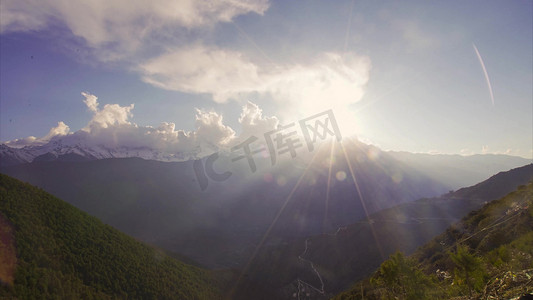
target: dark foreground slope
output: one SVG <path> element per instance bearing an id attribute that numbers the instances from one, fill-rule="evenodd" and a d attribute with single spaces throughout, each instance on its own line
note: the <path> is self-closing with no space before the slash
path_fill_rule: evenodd
<path id="1" fill-rule="evenodd" d="M 39 189 L 4 175 L 0 174 L 0 264 L 0 298 L 40 299 L 220 299 L 219 285 L 210 272 L 180 262 L 155 249 L 143 244 L 105 224 L 85 213 Z"/>
<path id="2" fill-rule="evenodd" d="M 402 254 L 398 253 L 382 264 L 373 276 L 359 282 L 350 290 L 338 295 L 335 299 L 341 300 L 362 299 L 382 299 L 394 293 L 397 299 L 448 299 L 454 297 L 464 297 L 462 299 L 515 299 L 519 296 L 533 292 L 533 181 L 527 185 L 520 186 L 517 190 L 498 200 L 492 201 L 477 211 L 473 211 L 459 222 L 448 228 L 445 232 L 418 249 L 411 257 L 402 259 Z M 399 270 L 394 275 L 390 270 Z M 400 264 L 404 268 L 397 268 Z"/>

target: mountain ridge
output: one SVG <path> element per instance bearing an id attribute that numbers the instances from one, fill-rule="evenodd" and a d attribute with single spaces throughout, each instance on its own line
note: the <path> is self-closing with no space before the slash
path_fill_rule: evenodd
<path id="1" fill-rule="evenodd" d="M 75 143 L 63 144 L 61 139 L 56 139 L 49 142 L 43 145 L 33 146 L 26 146 L 22 148 L 14 148 L 4 144 L 0 144 L 0 161 L 2 165 L 6 166 L 32 162 L 37 159 L 37 161 L 44 160 L 50 161 L 60 159 L 66 155 L 74 155 L 83 160 L 91 160 L 111 158 L 116 158 L 137 157 L 150 160 L 167 161 L 171 162 L 180 161 L 184 161 L 196 158 L 193 153 L 188 154 L 182 153 L 168 153 L 145 147 L 117 147 L 111 148 L 101 145 L 89 145 L 81 141 Z"/>
<path id="2" fill-rule="evenodd" d="M 487 174 L 491 175 L 533 162 L 533 160 L 520 157 L 512 156 L 501 154 L 477 154 L 465 156 L 457 154 L 435 154 L 413 153 L 402 151 L 387 151 L 387 153 L 396 159 L 407 164 L 428 176 L 437 180 L 447 182 L 453 190 L 455 189 L 476 184 L 488 178 Z"/>
<path id="3" fill-rule="evenodd" d="M 384 154 L 369 156 L 370 148 L 364 144 L 345 142 L 346 157 L 338 146 L 332 156 L 329 147 L 322 147 L 307 155 L 316 157 L 315 161 L 307 162 L 301 158 L 289 159 L 272 166 L 268 157 L 257 160 L 258 172 L 252 174 L 245 162 L 241 164 L 244 168 L 232 168 L 231 158 L 221 155 L 217 162 L 217 172 L 231 170 L 233 176 L 222 182 L 210 181 L 206 191 L 201 191 L 194 173 L 194 161 L 174 162 L 155 161 L 138 158 L 116 158 L 86 161 L 45 161 L 2 167 L 0 171 L 40 187 L 125 232 L 142 240 L 182 254 L 198 261 L 202 264 L 217 267 L 228 267 L 244 263 L 242 259 L 259 240 L 285 202 L 288 201 L 285 209 L 272 233 L 282 239 L 316 234 L 359 219 L 364 216 L 361 202 L 352 200 L 359 195 L 353 183 L 346 158 L 359 174 L 360 192 L 365 199 L 376 199 L 368 203 L 367 210 L 374 211 L 399 203 L 414 200 L 421 197 L 441 194 L 448 191 L 447 187 L 424 176 Z M 327 211 L 324 205 L 328 182 L 331 188 Z M 329 161 L 332 161 L 331 174 L 344 174 L 340 179 L 328 176 Z M 286 200 L 294 188 L 291 199 Z M 323 217 L 327 212 L 328 218 L 323 221 Z"/>
<path id="4" fill-rule="evenodd" d="M 396 289 L 396 296 L 400 299 L 410 299 L 406 292 L 418 294 L 417 299 L 440 299 L 456 297 L 463 299 L 517 299 L 522 295 L 533 292 L 532 280 L 533 270 L 533 180 L 526 185 L 521 185 L 515 190 L 500 198 L 485 204 L 482 208 L 472 211 L 459 222 L 455 223 L 420 247 L 409 257 L 403 259 L 413 274 L 418 273 L 417 277 L 424 278 L 417 287 L 405 282 L 406 287 L 400 292 L 392 281 L 382 280 L 387 268 L 399 262 L 398 257 L 403 257 L 403 253 L 395 253 L 370 277 L 356 283 L 350 289 L 335 296 L 335 299 L 349 300 L 354 299 L 380 299 Z M 412 291 L 413 287 L 419 291 Z"/>
<path id="5" fill-rule="evenodd" d="M 371 214 L 367 219 L 341 228 L 334 234 L 323 234 L 297 240 L 283 245 L 267 247 L 260 252 L 249 272 L 250 279 L 259 282 L 267 282 L 277 288 L 278 293 L 290 293 L 298 291 L 302 280 L 315 287 L 325 286 L 324 293 L 311 292 L 318 299 L 324 299 L 344 289 L 355 280 L 361 279 L 377 268 L 382 261 L 391 253 L 400 250 L 408 254 L 446 229 L 448 226 L 473 210 L 477 209 L 487 202 L 500 198 L 533 179 L 533 163 L 507 172 L 501 172 L 478 184 L 439 197 L 422 199 L 402 204 Z M 312 262 L 312 268 L 301 261 L 300 256 L 305 252 L 305 260 Z M 279 294 L 269 295 L 273 299 L 283 299 Z M 498 189 L 485 190 L 494 186 Z M 243 292 L 245 296 L 246 287 Z"/>

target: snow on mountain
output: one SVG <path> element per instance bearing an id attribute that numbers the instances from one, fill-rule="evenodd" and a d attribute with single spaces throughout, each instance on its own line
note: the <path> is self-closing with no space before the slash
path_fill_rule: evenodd
<path id="1" fill-rule="evenodd" d="M 22 148 L 13 148 L 4 144 L 0 144 L 0 164 L 5 166 L 42 160 L 70 159 L 83 160 L 90 160 L 110 158 L 116 158 L 137 157 L 149 160 L 154 160 L 171 162 L 188 160 L 196 158 L 198 151 L 194 151 L 189 153 L 170 153 L 157 150 L 146 147 L 107 147 L 103 145 L 89 145 L 80 140 L 75 143 L 65 143 L 65 139 L 54 139 L 47 144 L 36 146 L 26 146 Z"/>
<path id="2" fill-rule="evenodd" d="M 174 123 L 168 122 L 163 122 L 157 127 L 137 125 L 130 120 L 134 105 L 122 106 L 115 104 L 106 104 L 100 109 L 97 96 L 87 93 L 81 93 L 85 98 L 84 102 L 92 114 L 92 118 L 84 128 L 71 133 L 69 126 L 62 122 L 58 122 L 57 126 L 50 129 L 49 133 L 39 139 L 33 136 L 0 143 L 0 165 L 10 165 L 31 162 L 35 160 L 77 160 L 136 157 L 152 160 L 167 161 L 183 161 L 205 156 L 224 148 L 228 148 L 249 136 L 254 135 L 260 136 L 265 132 L 275 129 L 278 124 L 277 118 L 263 116 L 260 107 L 250 102 L 244 105 L 239 121 L 242 132 L 240 136 L 229 126 L 224 124 L 222 115 L 215 112 L 196 109 L 195 130 L 187 131 L 176 128 Z"/>

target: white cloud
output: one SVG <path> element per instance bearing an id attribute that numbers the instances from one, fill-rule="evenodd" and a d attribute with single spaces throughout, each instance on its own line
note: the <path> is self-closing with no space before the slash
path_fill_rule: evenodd
<path id="1" fill-rule="evenodd" d="M 97 101 L 97 97 L 93 95 L 84 92 L 80 93 L 86 98 L 84 101 L 85 105 L 86 104 L 90 111 L 97 112 L 99 103 Z"/>
<path id="2" fill-rule="evenodd" d="M 234 97 L 241 93 L 252 92 L 261 85 L 262 79 L 257 66 L 246 59 L 241 53 L 196 45 L 191 47 L 173 50 L 140 65 L 140 71 L 143 75 L 143 81 L 161 88 L 190 93 L 207 93 L 213 95 L 214 100 L 218 102 L 226 102 L 229 98 Z"/>
<path id="3" fill-rule="evenodd" d="M 360 100 L 368 80 L 371 66 L 369 58 L 351 53 L 328 53 L 318 56 L 315 60 L 287 65 L 259 65 L 241 52 L 200 44 L 205 30 L 220 22 L 231 22 L 236 16 L 252 13 L 263 14 L 269 7 L 269 0 L 220 0 L 216 1 L 170 0 L 143 1 L 139 0 L 98 0 L 90 1 L 38 0 L 7 0 L 1 2 L 1 32 L 41 30 L 50 26 L 65 25 L 94 54 L 97 61 L 106 62 L 110 60 L 131 63 L 132 69 L 139 73 L 144 81 L 161 88 L 195 94 L 209 94 L 216 102 L 225 102 L 231 99 L 243 100 L 252 96 L 271 98 L 284 108 L 281 112 L 283 117 L 293 120 L 333 108 L 339 121 L 349 105 Z M 203 136 L 213 138 L 213 144 L 226 144 L 234 138 L 235 132 L 230 127 L 223 127 L 221 115 L 198 111 L 197 124 L 199 132 L 186 133 L 172 128 L 172 123 L 163 123 L 159 128 L 143 128 L 145 136 L 157 136 L 167 141 L 168 145 L 186 140 L 195 145 Z M 83 130 L 94 135 L 98 131 L 109 135 L 109 141 L 116 141 L 111 132 L 116 129 L 118 136 L 125 136 L 140 131 L 131 129 L 137 126 L 130 122 L 134 105 L 124 106 L 109 103 L 100 108 L 96 96 L 83 93 L 88 110 L 93 113 L 92 119 Z M 277 126 L 279 119 L 262 117 L 260 109 L 247 104 L 241 118 L 244 133 L 250 134 Z"/>
<path id="4" fill-rule="evenodd" d="M 350 117 L 344 114 L 349 111 L 350 105 L 362 99 L 370 75 L 371 63 L 369 58 L 365 56 L 360 56 L 353 53 L 346 53 L 342 55 L 337 53 L 327 53 L 320 56 L 311 64 L 293 66 L 269 75 L 263 90 L 271 94 L 274 99 L 286 104 L 283 111 L 284 115 L 294 120 L 294 116 L 304 117 L 330 109 L 334 110 L 337 121 L 344 122 Z"/>
<path id="5" fill-rule="evenodd" d="M 279 124 L 279 121 L 277 117 L 264 117 L 262 114 L 262 110 L 255 104 L 249 101 L 243 106 L 242 112 L 238 121 L 241 125 L 242 129 L 241 138 L 245 139 L 250 136 L 254 135 L 256 136 L 261 135 L 272 130 L 276 129 Z"/>
<path id="6" fill-rule="evenodd" d="M 117 104 L 106 104 L 101 110 L 97 109 L 99 104 L 96 96 L 85 92 L 80 93 L 85 97 L 84 103 L 86 104 L 90 111 L 94 113 L 93 117 L 85 129 L 85 130 L 89 131 L 96 130 L 100 128 L 106 128 L 115 125 L 119 125 L 130 124 L 128 120 L 132 115 L 131 111 L 134 107 L 134 103 L 129 106 L 122 107 Z"/>
<path id="7" fill-rule="evenodd" d="M 2 32 L 41 30 L 53 24 L 64 24 L 75 36 L 83 38 L 89 47 L 98 50 L 100 60 L 121 59 L 141 48 L 143 42 L 153 37 L 156 32 L 158 37 L 166 34 L 165 38 L 172 37 L 174 31 L 185 28 L 187 30 L 200 27 L 209 27 L 219 22 L 228 22 L 238 15 L 253 13 L 262 14 L 269 8 L 268 0 L 226 0 L 206 1 L 184 0 L 156 0 L 152 1 L 134 0 L 102 0 L 80 1 L 48 0 L 6 0 L 1 2 L 1 10 L 0 27 Z"/>
<path id="8" fill-rule="evenodd" d="M 208 112 L 198 109 L 197 108 L 196 121 L 196 127 L 197 129 L 195 133 L 198 142 L 203 143 L 217 145 L 227 145 L 235 136 L 235 131 L 231 128 L 223 124 L 223 117 L 215 112 Z"/>
<path id="9" fill-rule="evenodd" d="M 130 120 L 134 106 L 121 106 L 117 104 L 105 104 L 102 109 L 98 109 L 98 98 L 94 95 L 83 92 L 84 101 L 92 114 L 92 118 L 84 128 L 70 134 L 70 128 L 63 122 L 58 122 L 57 126 L 50 129 L 49 133 L 40 139 L 32 136 L 26 138 L 5 142 L 7 146 L 18 148 L 26 146 L 42 146 L 52 140 L 60 140 L 62 145 L 76 145 L 92 147 L 96 146 L 110 148 L 122 147 L 151 149 L 167 153 L 183 153 L 193 155 L 206 155 L 222 149 L 229 149 L 242 138 L 236 136 L 234 129 L 224 124 L 222 115 L 212 111 L 196 110 L 195 130 L 188 132 L 177 129 L 175 123 L 163 122 L 157 127 L 147 126 L 139 126 Z M 250 134 L 261 135 L 266 131 L 274 129 L 278 123 L 277 117 L 264 117 L 260 108 L 252 102 L 248 102 L 243 108 L 239 121 L 243 130 L 243 134 Z"/>
<path id="10" fill-rule="evenodd" d="M 57 136 L 64 136 L 68 134 L 70 130 L 69 126 L 67 126 L 64 122 L 60 121 L 57 125 L 56 127 L 51 128 L 49 132 L 43 139 L 47 141 Z"/>
<path id="11" fill-rule="evenodd" d="M 314 61 L 308 64 L 296 64 L 288 66 L 274 66 L 262 67 L 253 63 L 241 53 L 204 46 L 198 45 L 189 48 L 177 49 L 151 60 L 140 66 L 140 72 L 144 74 L 143 80 L 161 88 L 191 93 L 210 93 L 216 102 L 225 102 L 231 99 L 241 99 L 257 93 L 270 96 L 276 101 L 287 104 L 287 116 L 297 112 L 304 114 L 313 113 L 334 107 L 344 109 L 349 105 L 358 101 L 362 98 L 369 76 L 371 65 L 369 57 L 348 53 L 343 55 L 336 53 L 327 53 L 320 56 Z"/>
<path id="12" fill-rule="evenodd" d="M 33 136 L 30 136 L 25 138 L 12 140 L 5 143 L 7 145 L 14 148 L 21 148 L 27 146 L 36 146 L 43 145 L 47 143 L 54 138 L 58 137 L 62 137 L 68 135 L 70 130 L 69 126 L 67 126 L 64 122 L 60 121 L 55 128 L 53 126 L 45 136 L 41 138 L 37 138 Z"/>
<path id="13" fill-rule="evenodd" d="M 160 88 L 195 94 L 208 94 L 217 102 L 225 102 L 232 98 L 242 100 L 253 95 L 266 96 L 287 105 L 283 113 L 294 118 L 294 113 L 304 114 L 315 113 L 321 110 L 338 107 L 340 112 L 348 105 L 357 101 L 362 97 L 369 74 L 370 58 L 349 53 L 344 54 L 332 53 L 322 54 L 313 61 L 296 63 L 289 65 L 258 65 L 243 53 L 200 44 L 208 29 L 220 22 L 230 22 L 237 16 L 251 13 L 262 14 L 269 8 L 269 0 L 219 0 L 215 1 L 171 0 L 142 1 L 138 0 L 104 0 L 82 1 L 46 0 L 7 0 L 2 2 L 0 23 L 2 32 L 38 30 L 62 23 L 77 37 L 84 41 L 89 53 L 95 55 L 95 60 L 101 62 L 116 61 L 130 64 L 130 68 L 140 73 L 144 81 Z M 118 107 L 102 108 L 107 117 L 117 120 L 118 116 L 109 115 L 119 111 Z M 86 99 L 86 104 L 91 111 L 98 111 L 96 99 Z M 101 125 L 108 124 L 108 119 L 103 116 L 98 116 Z"/>
<path id="14" fill-rule="evenodd" d="M 17 139 L 5 142 L 6 145 L 13 148 L 21 148 L 27 146 L 35 146 L 40 144 L 36 141 L 38 140 L 37 138 L 33 136 L 29 136 L 29 137 Z"/>
<path id="15" fill-rule="evenodd" d="M 237 141 L 234 129 L 224 124 L 222 115 L 212 111 L 196 109 L 195 131 L 189 132 L 182 130 L 176 130 L 175 123 L 163 122 L 156 128 L 148 126 L 140 127 L 130 121 L 134 105 L 126 106 L 121 106 L 117 104 L 107 104 L 100 110 L 91 108 L 98 107 L 97 97 L 88 93 L 81 93 L 85 98 L 84 102 L 94 114 L 86 127 L 81 130 L 88 134 L 86 138 L 94 145 L 105 145 L 111 147 L 123 146 L 130 147 L 145 147 L 163 151 L 178 152 L 204 151 L 216 151 L 217 149 L 230 147 L 233 142 Z M 277 117 L 263 117 L 261 110 L 257 105 L 250 102 L 244 105 L 239 121 L 244 133 L 263 134 L 262 130 L 272 130 L 278 125 Z"/>

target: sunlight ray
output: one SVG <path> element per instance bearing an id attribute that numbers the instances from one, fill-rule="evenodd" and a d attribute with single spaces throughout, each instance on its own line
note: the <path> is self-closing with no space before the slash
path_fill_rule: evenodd
<path id="1" fill-rule="evenodd" d="M 260 242 L 256 247 L 252 255 L 241 272 L 238 278 L 230 292 L 227 299 L 232 299 L 232 297 L 240 283 L 242 278 L 249 268 L 255 257 L 261 248 L 268 237 L 271 231 L 276 224 L 295 191 L 296 191 L 305 176 L 312 165 L 317 155 L 320 151 L 322 144 L 320 144 L 318 148 L 314 154 L 311 160 L 293 188 L 285 200 L 283 204 L 262 238 Z"/>
<path id="2" fill-rule="evenodd" d="M 359 113 L 368 107 L 373 105 L 381 101 L 386 99 L 386 97 L 394 93 L 395 91 L 400 89 L 407 85 L 411 84 L 413 81 L 417 80 L 421 77 L 427 73 L 428 72 L 419 72 L 394 86 L 385 91 L 379 95 L 370 100 L 365 101 L 361 103 L 359 107 L 354 109 L 355 113 Z"/>
<path id="3" fill-rule="evenodd" d="M 352 2 L 350 8 L 350 13 L 348 21 L 348 23 L 346 31 L 344 45 L 343 52 L 346 53 L 348 45 L 348 41 L 350 37 L 351 26 L 353 17 L 353 11 L 355 4 L 355 0 L 352 0 Z"/>
<path id="4" fill-rule="evenodd" d="M 331 143 L 329 159 L 329 166 L 327 184 L 326 194 L 325 203 L 325 208 L 323 224 L 323 233 L 326 233 L 327 229 L 327 223 L 328 213 L 329 203 L 330 191 L 331 179 L 333 160 L 333 154 L 335 141 L 332 138 Z"/>
<path id="5" fill-rule="evenodd" d="M 341 141 L 341 147 L 348 165 L 351 176 L 355 186 L 366 217 L 367 221 L 369 221 L 369 216 L 366 206 L 366 205 L 364 200 L 357 181 L 350 161 L 343 143 Z M 377 247 L 381 257 L 383 260 L 385 259 L 381 245 L 379 241 L 375 232 L 373 224 L 370 221 L 369 224 L 373 236 Z"/>
<path id="6" fill-rule="evenodd" d="M 273 60 L 265 53 L 249 35 L 235 22 L 231 22 L 234 26 L 245 39 L 252 44 L 257 51 L 264 57 L 266 58 L 269 63 L 274 64 Z"/>

